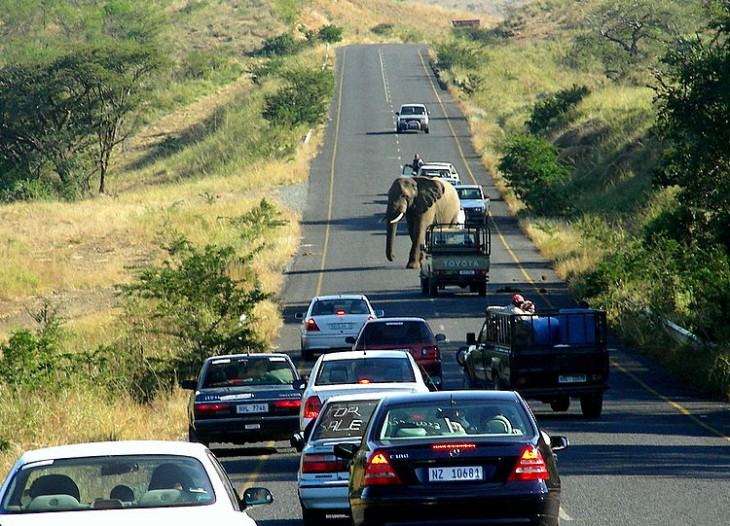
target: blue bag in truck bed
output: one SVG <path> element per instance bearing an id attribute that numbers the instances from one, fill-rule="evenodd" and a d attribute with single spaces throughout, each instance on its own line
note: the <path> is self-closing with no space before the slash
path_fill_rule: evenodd
<path id="1" fill-rule="evenodd" d="M 536 317 L 532 318 L 532 324 L 534 343 L 536 345 L 553 345 L 561 343 L 561 322 L 558 317 Z"/>
<path id="2" fill-rule="evenodd" d="M 580 308 L 572 308 L 570 309 L 560 309 L 558 316 L 560 319 L 560 340 L 561 344 L 580 345 L 596 344 L 596 324 L 595 313 L 592 309 Z"/>

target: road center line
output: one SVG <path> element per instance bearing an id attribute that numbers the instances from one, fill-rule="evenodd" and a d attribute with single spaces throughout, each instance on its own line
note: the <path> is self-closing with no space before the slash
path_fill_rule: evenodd
<path id="1" fill-rule="evenodd" d="M 569 515 L 564 509 L 562 506 L 559 509 L 559 516 L 560 520 L 568 521 L 572 521 L 575 519 Z"/>
<path id="2" fill-rule="evenodd" d="M 628 376 L 648 392 L 666 403 L 698 425 L 707 431 L 721 438 L 730 443 L 730 436 L 726 435 L 717 429 L 703 422 L 680 404 L 663 395 L 651 387 L 635 375 L 613 360 L 611 360 L 611 365 L 623 373 Z M 479 184 L 476 179 L 468 163 L 452 125 L 448 118 L 444 104 L 435 87 L 432 76 L 427 67 L 421 52 L 419 50 L 418 54 L 424 70 L 430 82 L 433 91 L 444 114 L 448 126 L 459 151 L 463 162 L 474 184 Z M 492 221 L 500 240 L 509 254 L 518 266 L 526 280 L 530 283 L 538 294 L 542 297 L 549 307 L 554 308 L 554 306 L 546 296 L 538 288 L 536 284 L 528 274 L 515 254 L 507 242 L 501 231 L 494 221 Z"/>
<path id="3" fill-rule="evenodd" d="M 345 66 L 346 48 L 343 48 L 340 69 L 340 75 L 338 91 L 338 97 L 335 122 L 335 131 L 332 157 L 330 173 L 328 206 L 327 218 L 318 279 L 315 296 L 319 296 L 321 292 L 328 248 L 332 217 L 335 176 L 335 168 L 341 116 L 342 98 Z"/>

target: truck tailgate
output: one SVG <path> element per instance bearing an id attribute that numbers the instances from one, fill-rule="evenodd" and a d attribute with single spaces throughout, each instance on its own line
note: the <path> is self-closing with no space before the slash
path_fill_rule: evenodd
<path id="1" fill-rule="evenodd" d="M 609 360 L 607 351 L 593 348 L 560 348 L 532 350 L 523 349 L 513 351 L 510 374 L 512 386 L 519 390 L 522 385 L 530 390 L 596 386 L 605 384 L 608 380 Z"/>

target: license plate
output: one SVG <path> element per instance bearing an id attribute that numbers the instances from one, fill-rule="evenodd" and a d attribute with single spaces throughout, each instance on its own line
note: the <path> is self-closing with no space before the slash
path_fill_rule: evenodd
<path id="1" fill-rule="evenodd" d="M 256 404 L 243 404 L 237 406 L 237 413 L 242 414 L 265 413 L 269 411 L 269 405 L 266 403 L 258 403 Z"/>
<path id="2" fill-rule="evenodd" d="M 482 466 L 459 466 L 461 467 L 429 468 L 429 482 L 435 482 L 466 481 L 483 480 L 483 470 Z"/>
<path id="3" fill-rule="evenodd" d="M 558 383 L 586 383 L 587 379 L 586 375 L 562 375 L 558 377 Z"/>
<path id="4" fill-rule="evenodd" d="M 261 425 L 259 424 L 248 424 L 244 425 L 244 427 L 245 430 L 259 430 L 261 427 Z"/>
<path id="5" fill-rule="evenodd" d="M 350 329 L 352 324 L 348 323 L 333 323 L 328 325 L 328 328 L 335 330 Z"/>
<path id="6" fill-rule="evenodd" d="M 475 271 L 473 270 L 463 270 L 459 271 L 460 276 L 461 275 L 467 275 L 472 276 L 470 275 L 475 275 Z"/>

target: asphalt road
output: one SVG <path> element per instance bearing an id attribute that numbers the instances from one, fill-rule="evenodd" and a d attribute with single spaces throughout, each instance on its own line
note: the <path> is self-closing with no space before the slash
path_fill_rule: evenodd
<path id="1" fill-rule="evenodd" d="M 298 356 L 299 332 L 293 314 L 304 309 L 314 294 L 363 292 L 388 315 L 413 315 L 427 318 L 435 332 L 444 332 L 451 340 L 444 355 L 446 388 L 462 388 L 463 378 L 453 356 L 468 332 L 478 330 L 486 304 L 505 304 L 518 289 L 539 307 L 566 306 L 572 304 L 563 284 L 511 218 L 474 150 L 465 118 L 448 93 L 439 89 L 427 65 L 425 47 L 405 45 L 349 46 L 338 51 L 337 84 L 325 144 L 313 164 L 303 218 L 304 240 L 289 270 L 283 296 L 285 323 L 279 347 Z M 560 468 L 564 483 L 562 515 L 564 525 L 722 525 L 730 522 L 730 412 L 727 404 L 701 400 L 650 361 L 619 349 L 612 353 L 612 376 L 601 421 L 585 421 L 574 403 L 568 413 L 555 415 L 541 403 L 532 404 L 540 423 L 549 433 L 569 435 L 572 446 L 560 455 Z M 465 183 L 480 182 L 491 197 L 494 222 L 491 279 L 487 299 L 449 289 L 434 300 L 420 295 L 417 271 L 404 269 L 410 244 L 404 226 L 395 244 L 396 262 L 385 259 L 385 225 L 381 223 L 388 187 L 416 151 L 427 160 L 453 161 Z M 261 485 L 273 490 L 276 504 L 251 511 L 261 526 L 293 526 L 301 523 L 295 482 L 298 457 L 286 443 L 218 450 L 237 487 Z M 405 102 L 423 102 L 431 109 L 431 134 L 394 134 L 394 111 Z M 305 372 L 310 364 L 299 364 Z"/>

